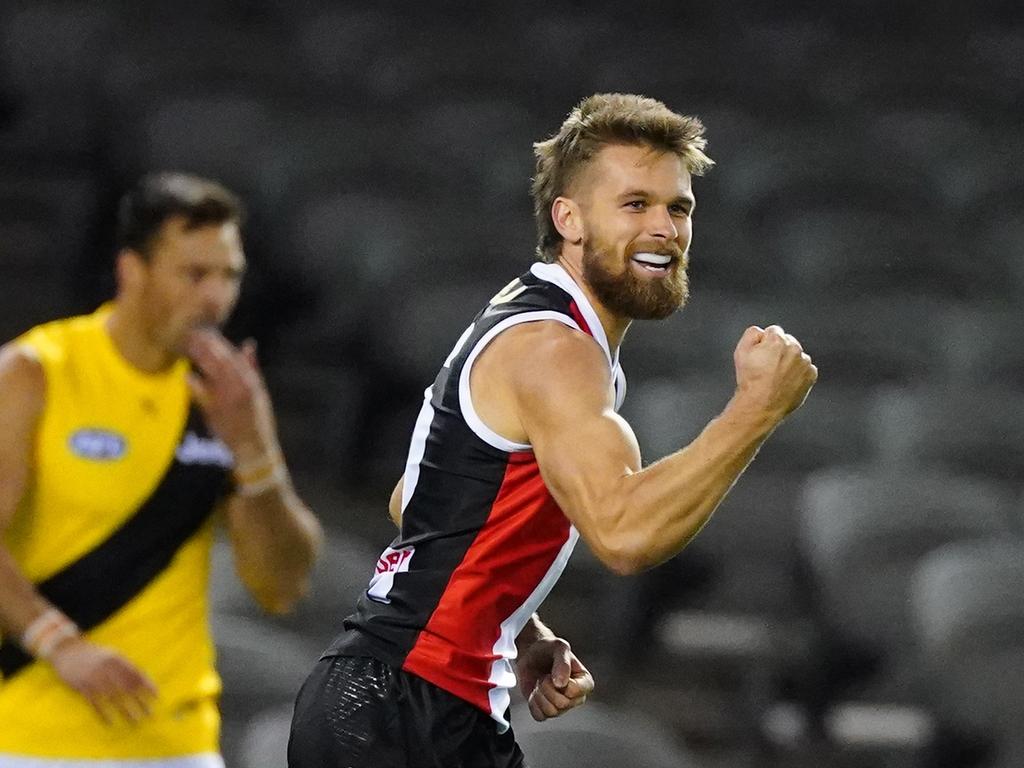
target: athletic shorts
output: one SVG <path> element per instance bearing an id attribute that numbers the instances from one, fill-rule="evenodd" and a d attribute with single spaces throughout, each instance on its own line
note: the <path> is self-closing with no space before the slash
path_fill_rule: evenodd
<path id="1" fill-rule="evenodd" d="M 288 748 L 288 768 L 524 768 L 524 760 L 511 728 L 499 734 L 497 722 L 480 709 L 418 677 L 366 656 L 337 656 L 321 659 L 298 693 Z"/>

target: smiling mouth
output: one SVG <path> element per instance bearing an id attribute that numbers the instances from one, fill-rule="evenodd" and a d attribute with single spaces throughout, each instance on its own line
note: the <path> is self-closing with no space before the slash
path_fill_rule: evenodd
<path id="1" fill-rule="evenodd" d="M 666 275 L 675 261 L 674 257 L 670 255 L 650 252 L 641 252 L 633 255 L 631 261 L 636 264 L 644 270 L 655 275 Z"/>

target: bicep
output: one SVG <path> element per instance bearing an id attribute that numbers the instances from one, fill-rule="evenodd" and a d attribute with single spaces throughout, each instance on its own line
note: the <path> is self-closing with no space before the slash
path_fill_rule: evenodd
<path id="1" fill-rule="evenodd" d="M 0 443 L 0 530 L 5 529 L 10 523 L 28 484 L 35 432 L 45 399 L 45 381 L 41 366 L 21 349 L 9 344 L 0 350 L 0 434 L 4 435 Z"/>
<path id="2" fill-rule="evenodd" d="M 611 377 L 606 361 L 600 351 L 579 343 L 579 339 L 570 339 L 561 349 L 547 350 L 554 353 L 550 364 L 543 368 L 550 373 L 540 379 L 525 383 L 520 387 L 519 412 L 546 485 L 559 505 L 586 539 L 591 539 L 602 522 L 601 518 L 622 479 L 638 471 L 641 465 L 640 451 L 631 428 L 614 410 Z"/>

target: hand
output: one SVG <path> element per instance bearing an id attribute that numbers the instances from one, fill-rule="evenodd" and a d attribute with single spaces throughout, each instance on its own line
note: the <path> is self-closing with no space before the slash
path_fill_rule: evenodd
<path id="1" fill-rule="evenodd" d="M 194 365 L 201 375 L 190 374 L 189 382 L 193 397 L 203 411 L 210 427 L 230 448 L 238 464 L 261 460 L 279 451 L 271 402 L 256 359 L 254 342 L 248 341 L 237 349 L 216 330 L 200 329 L 192 332 L 188 342 L 188 351 Z"/>
<path id="2" fill-rule="evenodd" d="M 151 714 L 151 703 L 157 694 L 157 688 L 150 678 L 126 659 L 109 649 L 89 642 L 80 637 L 75 637 L 61 642 L 47 659 L 63 682 L 87 699 L 104 723 L 111 725 L 118 714 L 127 722 L 138 722 Z"/>
<path id="3" fill-rule="evenodd" d="M 585 703 L 587 696 L 595 689 L 593 677 L 572 652 L 568 643 L 561 638 L 537 639 L 519 657 L 517 667 L 520 689 L 527 699 L 531 715 L 538 722 L 561 715 L 570 710 Z"/>
<path id="4" fill-rule="evenodd" d="M 737 383 L 737 396 L 766 412 L 772 419 L 780 421 L 802 404 L 817 379 L 817 369 L 796 338 L 785 332 L 780 326 L 772 325 L 765 329 L 755 326 L 749 327 L 738 343 L 734 355 Z"/>

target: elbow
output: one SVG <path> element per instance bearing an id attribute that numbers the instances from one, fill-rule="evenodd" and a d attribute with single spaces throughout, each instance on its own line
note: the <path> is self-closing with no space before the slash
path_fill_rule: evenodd
<path id="1" fill-rule="evenodd" d="M 596 541 L 591 543 L 591 550 L 603 565 L 618 576 L 631 576 L 636 575 L 656 565 L 658 561 L 653 558 L 653 546 L 634 533 L 608 532 L 597 532 Z"/>
<path id="2" fill-rule="evenodd" d="M 637 575 L 651 567 L 641 555 L 631 552 L 611 552 L 598 556 L 602 563 L 617 576 L 632 576 Z"/>
<path id="3" fill-rule="evenodd" d="M 290 614 L 309 591 L 309 579 L 304 579 L 296 582 L 269 585 L 265 584 L 251 590 L 253 596 L 262 609 L 269 614 L 280 616 Z"/>

